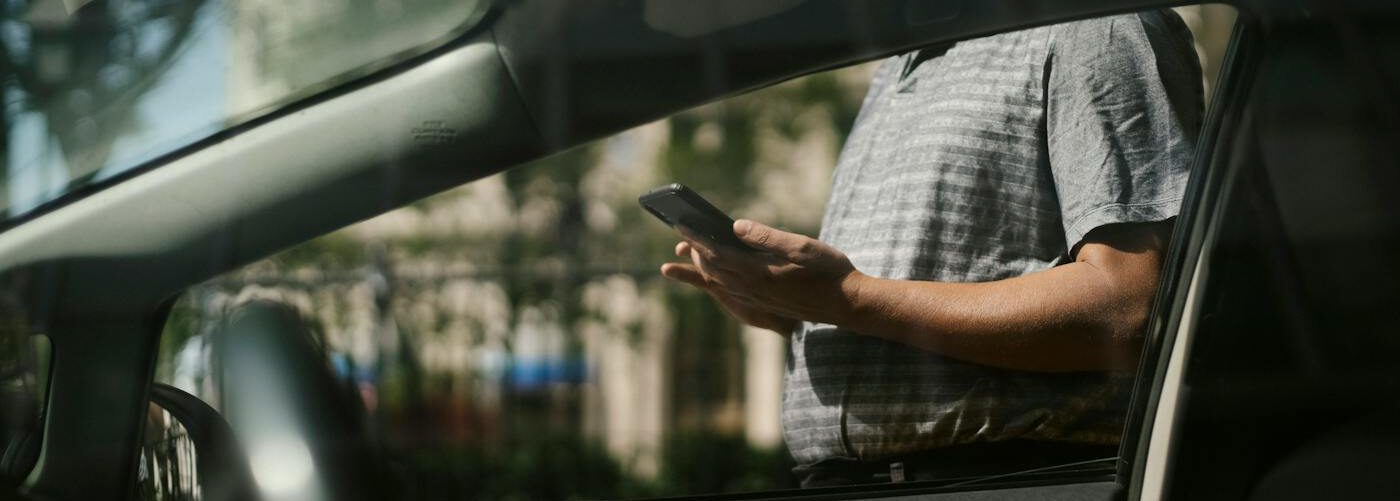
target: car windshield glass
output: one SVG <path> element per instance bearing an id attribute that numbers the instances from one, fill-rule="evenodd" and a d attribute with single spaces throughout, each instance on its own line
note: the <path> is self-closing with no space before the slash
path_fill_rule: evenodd
<path id="1" fill-rule="evenodd" d="M 0 3 L 0 88 L 4 109 L 0 130 L 0 209 L 8 221 L 83 187 L 107 179 L 187 145 L 311 95 L 435 47 L 464 29 L 481 13 L 479 0 L 13 0 Z"/>

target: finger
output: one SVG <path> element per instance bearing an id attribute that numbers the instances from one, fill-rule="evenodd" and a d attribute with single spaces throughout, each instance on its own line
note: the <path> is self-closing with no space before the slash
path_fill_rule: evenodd
<path id="1" fill-rule="evenodd" d="M 755 305 L 751 301 L 734 296 L 722 290 L 714 289 L 707 289 L 706 292 L 715 300 L 726 306 L 727 309 L 743 309 L 747 310 L 756 309 Z"/>
<path id="2" fill-rule="evenodd" d="M 718 243 L 712 239 L 688 227 L 678 226 L 682 236 L 691 247 L 699 250 L 705 259 L 716 262 L 729 261 L 742 258 L 744 253 L 735 253 L 732 248 Z"/>
<path id="3" fill-rule="evenodd" d="M 704 259 L 711 261 L 715 261 L 720 259 L 720 252 L 716 245 L 712 244 L 709 239 L 687 227 L 678 225 L 677 228 L 681 235 L 692 248 L 699 252 Z"/>
<path id="4" fill-rule="evenodd" d="M 677 257 L 689 257 L 691 247 L 689 243 L 685 241 L 680 241 L 675 247 L 674 252 Z"/>
<path id="5" fill-rule="evenodd" d="M 738 273 L 725 268 L 713 267 L 708 270 L 711 281 L 723 287 L 727 293 L 738 297 L 751 298 L 753 293 L 752 288 L 749 284 L 748 279 L 744 274 Z"/>
<path id="6" fill-rule="evenodd" d="M 691 285 L 703 289 L 707 289 L 708 285 L 703 275 L 692 265 L 681 263 L 666 263 L 661 266 L 661 273 L 664 277 Z"/>
<path id="7" fill-rule="evenodd" d="M 737 297 L 752 298 L 747 291 L 740 289 L 735 289 L 743 283 L 740 275 L 716 266 L 714 262 L 709 261 L 700 256 L 698 251 L 692 250 L 692 264 L 705 281 L 707 290 L 720 291 Z"/>
<path id="8" fill-rule="evenodd" d="M 707 269 L 713 269 L 720 268 L 741 273 L 758 273 L 764 271 L 767 265 L 774 260 L 771 256 L 759 253 L 743 252 L 728 246 L 718 244 L 688 228 L 679 227 L 690 248 L 699 253 Z"/>
<path id="9" fill-rule="evenodd" d="M 734 234 L 747 244 L 753 247 L 795 262 L 803 261 L 812 257 L 815 252 L 824 248 L 825 244 L 804 235 L 782 231 L 760 223 L 745 219 L 740 219 L 734 223 Z"/>
<path id="10" fill-rule="evenodd" d="M 710 266 L 701 255 L 700 251 L 693 246 L 692 245 L 690 254 L 691 262 L 697 272 L 701 274 L 704 279 L 708 282 L 712 280 L 710 270 L 706 269 Z"/>

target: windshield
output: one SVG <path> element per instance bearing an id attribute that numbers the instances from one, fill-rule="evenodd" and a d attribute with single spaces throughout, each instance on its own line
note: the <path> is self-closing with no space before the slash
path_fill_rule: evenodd
<path id="1" fill-rule="evenodd" d="M 0 211 L 8 221 L 84 186 L 99 182 L 225 129 L 439 45 L 479 18 L 481 2 L 474 0 L 11 0 L 0 3 L 0 90 L 5 108 L 0 126 Z"/>

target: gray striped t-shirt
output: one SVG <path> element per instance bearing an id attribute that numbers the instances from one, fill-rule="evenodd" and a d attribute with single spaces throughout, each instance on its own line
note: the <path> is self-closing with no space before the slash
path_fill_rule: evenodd
<path id="1" fill-rule="evenodd" d="M 862 273 L 894 279 L 970 282 L 1000 280 L 1040 271 L 1069 261 L 1072 248 L 1091 230 L 1104 224 L 1161 221 L 1177 215 L 1203 107 L 1200 69 L 1187 28 L 1172 11 L 1160 11 L 1082 21 L 1004 34 L 914 52 L 889 59 L 878 69 L 835 171 L 820 238 L 845 252 Z M 1103 373 L 1051 374 L 1008 371 L 972 364 L 822 324 L 804 323 L 791 338 L 792 357 L 785 382 L 783 419 L 786 442 L 795 459 L 805 465 L 828 457 L 882 458 L 944 446 L 1016 438 L 1109 444 L 1117 442 L 1124 418 L 1128 376 Z"/>

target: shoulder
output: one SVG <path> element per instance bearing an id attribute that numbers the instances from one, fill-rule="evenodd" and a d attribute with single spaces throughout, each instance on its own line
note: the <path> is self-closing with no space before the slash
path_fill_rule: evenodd
<path id="1" fill-rule="evenodd" d="M 901 53 L 887 58 L 880 62 L 873 74 L 870 86 L 872 93 L 877 93 L 886 87 L 894 84 L 898 79 L 898 73 L 906 54 Z"/>
<path id="2" fill-rule="evenodd" d="M 1095 18 L 1052 26 L 1052 56 L 1057 62 L 1074 64 L 1094 68 L 1109 66 L 1137 65 L 1144 61 L 1155 61 L 1158 52 L 1193 52 L 1190 32 L 1177 14 L 1171 10 L 1163 9 L 1130 14 Z"/>

